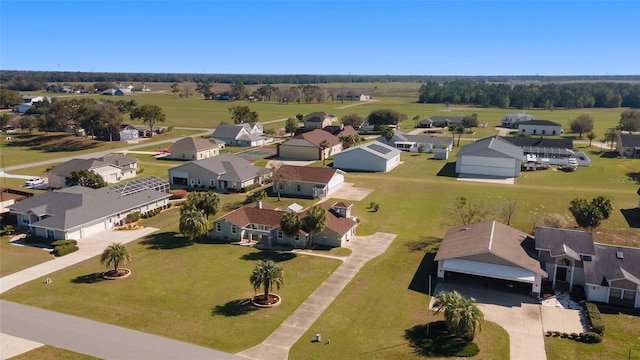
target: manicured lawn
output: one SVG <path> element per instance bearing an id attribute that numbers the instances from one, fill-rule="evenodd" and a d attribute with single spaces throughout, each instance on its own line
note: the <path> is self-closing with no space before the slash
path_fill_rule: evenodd
<path id="1" fill-rule="evenodd" d="M 34 247 L 14 245 L 10 243 L 10 239 L 14 236 L 0 236 L 0 277 L 2 277 L 28 268 L 53 259 L 54 257 L 48 253 L 49 251 Z"/>
<path id="2" fill-rule="evenodd" d="M 587 344 L 567 339 L 563 339 L 559 337 L 545 337 L 545 346 L 548 359 L 579 360 L 622 359 L 640 359 L 640 317 L 624 314 L 602 314 L 604 319 L 606 328 L 602 343 L 596 344 Z"/>
<path id="3" fill-rule="evenodd" d="M 134 274 L 124 281 L 101 281 L 100 274 L 105 270 L 95 258 L 50 275 L 56 286 L 43 288 L 39 282 L 32 282 L 3 294 L 3 299 L 22 303 L 151 333 L 230 352 L 236 352 L 260 343 L 327 278 L 341 262 L 320 257 L 262 252 L 252 248 L 233 245 L 209 243 L 188 243 L 177 233 L 177 218 L 179 209 L 175 208 L 147 221 L 146 225 L 159 227 L 161 231 L 128 245 L 134 261 L 129 266 Z M 258 310 L 246 303 L 254 294 L 248 278 L 258 259 L 274 258 L 285 271 L 285 287 L 275 291 L 283 297 L 283 304 L 275 308 Z M 113 241 L 118 241 L 115 232 Z"/>
<path id="4" fill-rule="evenodd" d="M 77 353 L 63 349 L 51 346 L 46 345 L 30 351 L 11 358 L 13 360 L 56 360 L 60 359 L 71 360 L 88 360 L 99 359 L 94 357 L 87 355 Z"/>

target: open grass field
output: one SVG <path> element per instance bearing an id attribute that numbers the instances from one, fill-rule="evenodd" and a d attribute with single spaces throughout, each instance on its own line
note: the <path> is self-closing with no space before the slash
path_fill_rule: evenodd
<path id="1" fill-rule="evenodd" d="M 99 359 L 91 356 L 86 355 L 77 353 L 63 349 L 51 346 L 46 345 L 30 351 L 11 358 L 13 360 L 56 360 L 60 359 L 71 360 L 95 360 Z"/>
<path id="2" fill-rule="evenodd" d="M 12 236 L 0 236 L 0 277 L 5 276 L 41 263 L 53 259 L 53 256 L 46 250 L 34 247 L 20 246 L 11 244 L 10 240 Z"/>

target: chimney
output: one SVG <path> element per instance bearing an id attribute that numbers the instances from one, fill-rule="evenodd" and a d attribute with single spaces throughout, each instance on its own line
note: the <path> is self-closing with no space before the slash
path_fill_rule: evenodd
<path id="1" fill-rule="evenodd" d="M 344 130 L 344 125 L 342 122 L 340 125 L 340 129 L 341 131 Z"/>
<path id="2" fill-rule="evenodd" d="M 261 202 L 260 200 L 256 202 L 256 208 L 258 209 L 262 209 L 262 200 Z"/>

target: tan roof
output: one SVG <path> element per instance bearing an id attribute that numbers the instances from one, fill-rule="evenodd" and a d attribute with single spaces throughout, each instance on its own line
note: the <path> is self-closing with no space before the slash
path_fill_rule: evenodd
<path id="1" fill-rule="evenodd" d="M 335 136 L 327 132 L 320 129 L 315 129 L 312 131 L 308 132 L 297 135 L 292 138 L 295 139 L 303 139 L 317 147 L 319 147 L 322 142 L 326 140 L 330 146 L 334 146 L 340 143 L 340 140 Z"/>
<path id="2" fill-rule="evenodd" d="M 284 180 L 289 181 L 310 182 L 327 184 L 333 177 L 340 170 L 328 167 L 312 167 L 304 166 L 282 165 L 280 168 Z"/>
<path id="3" fill-rule="evenodd" d="M 325 119 L 333 116 L 325 112 L 313 112 L 309 114 L 308 114 L 303 117 L 303 121 L 308 122 L 306 121 L 315 122 L 321 122 Z"/>
<path id="4" fill-rule="evenodd" d="M 541 275 L 546 275 L 546 273 L 541 267 L 540 261 L 535 259 L 527 252 L 523 246 L 523 241 L 531 236 L 516 229 L 496 221 L 488 221 L 475 224 L 450 228 L 446 234 L 435 257 L 435 261 L 484 254 L 491 254 L 526 269 Z"/>
<path id="5" fill-rule="evenodd" d="M 218 148 L 218 145 L 210 141 L 209 139 L 193 137 L 186 137 L 177 141 L 171 145 L 170 150 L 173 151 L 201 151 L 209 149 Z"/>

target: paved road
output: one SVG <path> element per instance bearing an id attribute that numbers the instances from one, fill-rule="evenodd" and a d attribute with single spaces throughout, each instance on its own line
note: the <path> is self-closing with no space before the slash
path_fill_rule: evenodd
<path id="1" fill-rule="evenodd" d="M 352 250 L 352 254 L 309 296 L 275 331 L 260 344 L 237 354 L 251 359 L 264 360 L 287 360 L 289 350 L 314 323 L 335 299 L 344 288 L 366 263 L 384 252 L 396 236 L 395 234 L 377 233 L 370 236 L 362 237 L 356 236 L 345 246 Z"/>
<path id="2" fill-rule="evenodd" d="M 6 334 L 105 359 L 193 359 L 236 360 L 244 358 L 215 350 L 116 326 L 5 301 L 0 301 L 0 315 L 1 331 Z"/>

